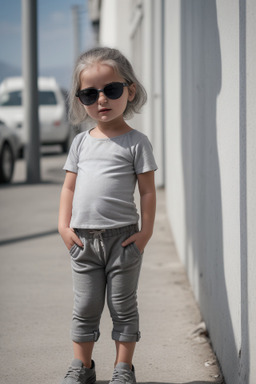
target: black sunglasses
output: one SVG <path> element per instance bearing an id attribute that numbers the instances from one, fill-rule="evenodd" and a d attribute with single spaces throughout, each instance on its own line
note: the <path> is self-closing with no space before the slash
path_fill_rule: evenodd
<path id="1" fill-rule="evenodd" d="M 90 105 L 94 103 L 98 100 L 100 91 L 101 92 L 103 92 L 106 97 L 114 100 L 119 98 L 122 96 L 124 87 L 128 86 L 128 84 L 126 83 L 117 82 L 113 82 L 108 84 L 102 89 L 97 89 L 92 87 L 77 91 L 76 93 L 76 97 L 78 97 L 82 104 L 86 105 L 86 106 Z"/>

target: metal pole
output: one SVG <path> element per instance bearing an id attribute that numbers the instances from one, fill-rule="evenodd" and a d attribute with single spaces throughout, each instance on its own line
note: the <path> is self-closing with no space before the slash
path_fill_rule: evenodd
<path id="1" fill-rule="evenodd" d="M 78 5 L 74 5 L 72 8 L 73 29 L 74 39 L 74 63 L 77 60 L 80 53 L 80 28 L 79 11 L 79 7 Z"/>
<path id="2" fill-rule="evenodd" d="M 27 146 L 25 150 L 26 154 L 27 172 L 27 183 L 36 183 L 40 182 L 40 137 L 38 111 L 38 88 L 37 81 L 38 77 L 37 64 L 37 0 L 22 0 L 22 29 L 23 51 L 23 67 L 24 89 L 23 95 L 24 115 L 24 125 L 26 130 Z"/>

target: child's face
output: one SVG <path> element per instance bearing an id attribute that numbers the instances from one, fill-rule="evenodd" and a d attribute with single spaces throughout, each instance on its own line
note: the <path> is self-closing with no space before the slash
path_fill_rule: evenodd
<path id="1" fill-rule="evenodd" d="M 99 98 L 92 104 L 88 106 L 84 105 L 83 106 L 90 117 L 94 120 L 101 122 L 106 122 L 106 123 L 118 118 L 123 119 L 123 114 L 126 108 L 128 101 L 132 101 L 135 95 L 135 86 L 131 85 L 128 90 L 128 86 L 123 88 L 123 93 L 120 98 L 114 100 L 106 97 L 103 92 L 99 92 Z M 112 67 L 106 64 L 99 63 L 94 65 L 88 69 L 81 72 L 80 79 L 80 90 L 88 88 L 93 87 L 97 89 L 102 89 L 108 84 L 114 82 L 119 82 L 124 83 L 125 81 Z"/>

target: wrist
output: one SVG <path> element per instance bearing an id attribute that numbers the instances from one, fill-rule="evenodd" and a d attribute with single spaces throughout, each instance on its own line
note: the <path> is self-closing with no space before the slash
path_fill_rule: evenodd
<path id="1" fill-rule="evenodd" d="M 58 226 L 58 230 L 60 234 L 65 231 L 65 230 L 70 229 L 69 225 L 65 225 L 61 224 Z"/>
<path id="2" fill-rule="evenodd" d="M 142 235 L 148 240 L 152 237 L 153 233 L 153 230 L 145 229 L 142 228 L 140 232 L 141 232 L 141 236 Z"/>

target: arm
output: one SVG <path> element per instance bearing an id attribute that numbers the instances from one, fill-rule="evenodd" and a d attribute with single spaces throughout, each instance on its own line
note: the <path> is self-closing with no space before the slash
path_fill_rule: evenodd
<path id="1" fill-rule="evenodd" d="M 64 242 L 69 250 L 75 243 L 79 246 L 83 247 L 83 244 L 72 228 L 69 227 L 72 213 L 72 204 L 77 174 L 72 172 L 67 172 L 61 193 L 60 202 L 59 214 L 58 229 L 61 236 Z"/>
<path id="2" fill-rule="evenodd" d="M 142 252 L 151 237 L 153 233 L 153 229 L 155 216 L 156 204 L 156 195 L 154 179 L 154 171 L 152 171 L 137 175 L 140 196 L 141 216 L 141 228 L 140 232 L 136 233 L 130 237 L 124 242 L 122 244 L 124 247 L 133 242 L 135 242 L 140 251 Z"/>

